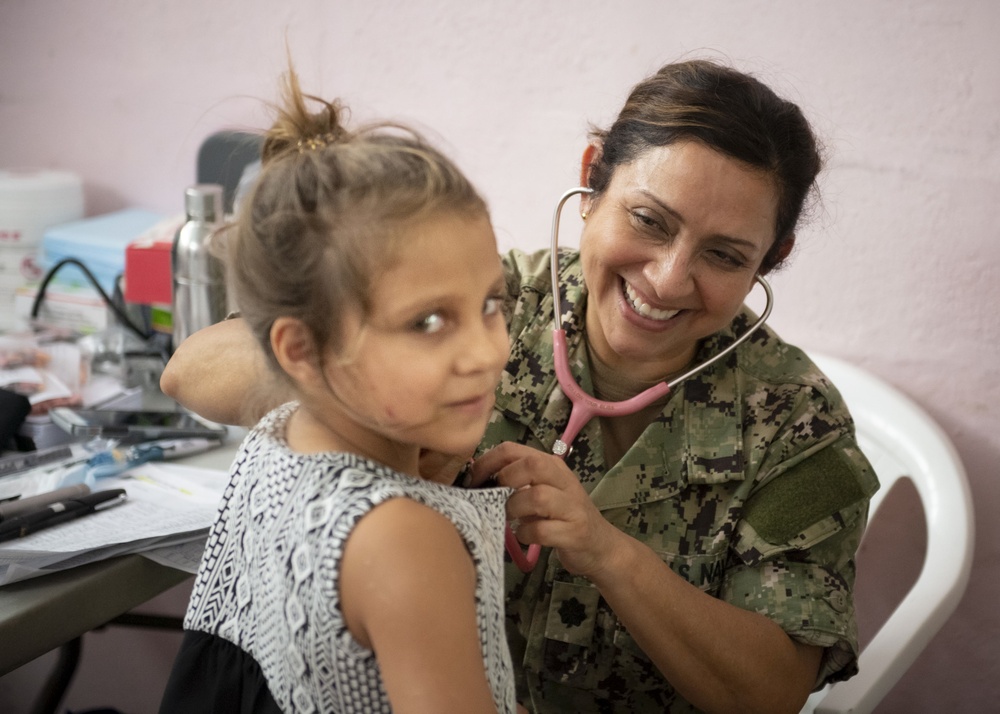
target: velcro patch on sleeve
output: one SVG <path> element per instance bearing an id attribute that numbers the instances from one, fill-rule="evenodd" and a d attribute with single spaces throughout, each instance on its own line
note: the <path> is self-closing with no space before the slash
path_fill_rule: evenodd
<path id="1" fill-rule="evenodd" d="M 744 519 L 764 541 L 774 544 L 787 543 L 811 526 L 870 495 L 861 482 L 855 466 L 837 448 L 824 448 L 766 484 L 751 496 L 744 505 Z"/>

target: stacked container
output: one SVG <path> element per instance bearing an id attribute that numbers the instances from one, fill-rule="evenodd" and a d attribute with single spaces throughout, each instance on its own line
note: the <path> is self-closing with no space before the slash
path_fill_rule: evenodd
<path id="1" fill-rule="evenodd" d="M 0 330 L 8 330 L 14 325 L 14 297 L 16 289 L 27 282 L 38 280 L 42 275 L 39 256 L 44 232 L 48 227 L 82 218 L 84 205 L 81 179 L 72 173 L 46 170 L 30 171 L 0 171 Z"/>

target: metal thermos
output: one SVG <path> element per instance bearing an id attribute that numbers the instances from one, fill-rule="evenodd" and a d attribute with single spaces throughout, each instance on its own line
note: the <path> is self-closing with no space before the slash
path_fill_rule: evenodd
<path id="1" fill-rule="evenodd" d="M 227 310 L 224 261 L 211 250 L 213 233 L 223 221 L 223 187 L 213 184 L 198 184 L 188 188 L 185 193 L 186 222 L 175 235 L 172 254 L 173 292 L 172 316 L 173 322 L 173 344 L 175 348 L 188 336 L 198 330 L 224 320 Z"/>

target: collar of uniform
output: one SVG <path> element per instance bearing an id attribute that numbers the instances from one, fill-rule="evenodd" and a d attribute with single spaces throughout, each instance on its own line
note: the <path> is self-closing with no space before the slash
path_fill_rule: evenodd
<path id="1" fill-rule="evenodd" d="M 742 437 L 741 430 L 743 406 L 738 393 L 738 378 L 735 366 L 726 364 L 693 377 L 677 388 L 681 392 L 675 395 L 617 464 L 607 471 L 590 493 L 591 499 L 600 510 L 646 503 L 673 497 L 689 485 L 698 484 L 708 485 L 744 479 Z"/>
<path id="2" fill-rule="evenodd" d="M 673 497 L 687 485 L 686 471 L 684 467 L 685 445 L 683 426 L 685 411 L 680 399 L 675 396 L 667 404 L 659 416 L 647 427 L 639 438 L 619 461 L 607 471 L 590 492 L 591 499 L 599 510 L 607 510 L 626 506 L 643 504 Z"/>
<path id="3" fill-rule="evenodd" d="M 672 497 L 691 484 L 713 484 L 744 479 L 744 461 L 742 430 L 744 406 L 741 396 L 737 352 L 677 386 L 678 391 L 618 463 L 611 467 L 590 492 L 591 499 L 600 510 L 647 503 Z M 695 359 L 700 363 L 726 347 L 749 322 L 742 313 L 735 319 L 732 327 L 706 340 L 699 349 Z"/>

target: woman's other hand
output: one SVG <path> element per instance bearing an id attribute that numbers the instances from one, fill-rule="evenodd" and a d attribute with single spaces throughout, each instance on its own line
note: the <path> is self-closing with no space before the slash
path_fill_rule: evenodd
<path id="1" fill-rule="evenodd" d="M 499 485 L 516 489 L 507 504 L 507 517 L 516 523 L 515 533 L 521 543 L 534 543 L 555 548 L 562 564 L 569 572 L 593 580 L 611 563 L 620 539 L 627 537 L 602 517 L 578 479 L 559 457 L 520 444 L 504 443 L 477 458 L 472 467 L 473 479 L 477 483 L 493 474 Z"/>

